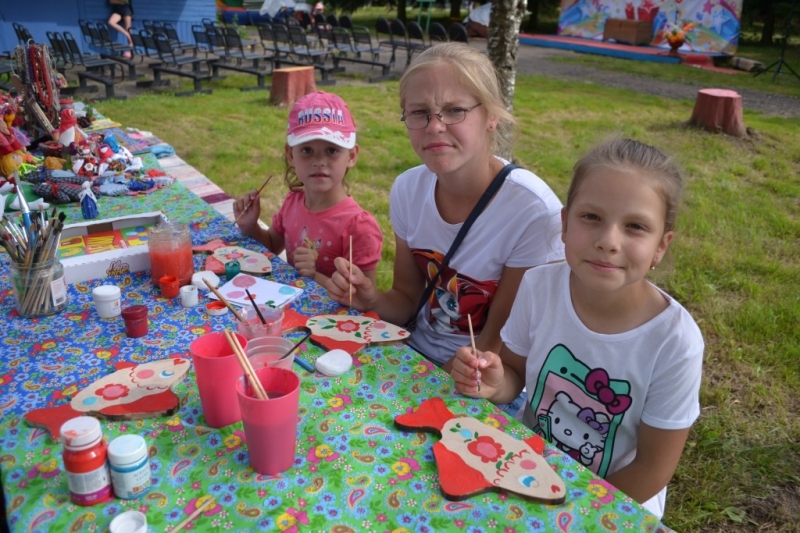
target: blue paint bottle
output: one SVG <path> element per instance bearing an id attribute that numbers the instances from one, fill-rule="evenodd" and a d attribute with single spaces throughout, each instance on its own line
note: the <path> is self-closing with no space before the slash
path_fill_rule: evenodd
<path id="1" fill-rule="evenodd" d="M 113 440 L 108 447 L 108 457 L 112 484 L 115 495 L 122 499 L 136 499 L 148 492 L 151 483 L 148 450 L 144 439 L 138 435 L 123 435 Z"/>

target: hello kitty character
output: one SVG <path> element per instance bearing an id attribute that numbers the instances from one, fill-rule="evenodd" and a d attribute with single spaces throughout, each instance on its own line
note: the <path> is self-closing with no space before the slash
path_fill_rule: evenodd
<path id="1" fill-rule="evenodd" d="M 559 449 L 587 466 L 591 465 L 596 455 L 603 451 L 606 437 L 609 429 L 611 420 L 605 413 L 596 412 L 589 408 L 583 408 L 574 402 L 567 392 L 559 392 L 545 414 L 549 418 L 550 436 L 553 442 Z"/>

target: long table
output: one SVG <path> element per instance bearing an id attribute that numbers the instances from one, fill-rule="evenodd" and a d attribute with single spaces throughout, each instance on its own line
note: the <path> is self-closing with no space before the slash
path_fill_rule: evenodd
<path id="1" fill-rule="evenodd" d="M 485 531 L 661 531 L 662 525 L 634 501 L 567 456 L 548 445 L 543 455 L 568 486 L 566 502 L 560 505 L 533 504 L 511 494 L 490 492 L 458 502 L 443 499 L 431 446 L 439 439 L 428 433 L 405 433 L 394 427 L 394 416 L 414 409 L 425 398 L 440 396 L 454 414 L 471 416 L 521 439 L 532 436 L 529 430 L 486 401 L 466 398 L 455 392 L 449 376 L 402 343 L 367 348 L 358 354 L 353 369 L 335 379 L 294 367 L 301 379 L 300 414 L 294 468 L 277 476 L 258 475 L 250 468 L 241 422 L 217 430 L 206 427 L 192 369 L 174 391 L 182 403 L 176 415 L 132 421 L 100 420 L 107 440 L 126 434 L 141 434 L 149 445 L 152 489 L 139 500 L 115 500 L 90 507 L 75 506 L 69 498 L 60 447 L 45 430 L 31 427 L 21 417 L 32 409 L 63 405 L 83 387 L 114 371 L 114 362 L 144 363 L 176 355 L 188 358 L 188 346 L 197 336 L 235 326 L 231 315 L 209 316 L 202 305 L 184 309 L 178 301 L 161 298 L 146 272 L 70 285 L 68 308 L 55 316 L 28 320 L 17 316 L 8 279 L 8 256 L 0 253 L 0 312 L 5 328 L 0 347 L 0 471 L 10 531 L 105 531 L 113 517 L 132 508 L 146 514 L 150 531 L 171 531 L 210 496 L 217 502 L 194 522 L 195 531 L 334 531 L 338 532 Z M 101 218 L 164 209 L 170 218 L 190 225 L 194 245 L 217 238 L 255 250 L 266 251 L 179 182 L 170 187 L 138 199 L 100 198 Z M 123 304 L 146 304 L 149 310 L 149 335 L 136 339 L 126 338 L 122 319 L 99 319 L 91 299 L 92 287 L 113 282 L 122 288 Z M 306 316 L 349 312 L 326 297 L 324 290 L 275 256 L 273 266 L 276 281 L 302 287 L 305 292 L 291 307 Z M 306 343 L 297 354 L 311 363 L 325 352 L 322 348 Z M 69 221 L 81 221 L 78 206 L 68 206 Z M 195 257 L 195 268 L 202 269 L 204 257 Z"/>

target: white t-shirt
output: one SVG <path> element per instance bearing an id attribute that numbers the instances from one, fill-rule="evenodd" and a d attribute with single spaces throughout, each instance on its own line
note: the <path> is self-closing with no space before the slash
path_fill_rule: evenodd
<path id="1" fill-rule="evenodd" d="M 534 174 L 524 169 L 515 169 L 507 177 L 503 185 L 475 222 L 437 282 L 432 304 L 427 302 L 417 317 L 416 327 L 409 341 L 412 346 L 437 363 L 442 364 L 453 356 L 457 348 L 469 344 L 467 313 L 471 315 L 474 332 L 478 337 L 486 321 L 490 304 L 495 293 L 504 267 L 525 268 L 564 258 L 561 236 L 560 212 L 562 205 L 550 188 Z M 427 284 L 440 267 L 462 224 L 449 224 L 441 218 L 434 199 L 436 175 L 423 165 L 411 169 L 398 176 L 392 188 L 390 198 L 390 215 L 393 228 L 398 237 L 407 242 Z"/>
<path id="2" fill-rule="evenodd" d="M 565 262 L 530 269 L 523 278 L 508 321 L 501 331 L 503 342 L 514 353 L 526 358 L 526 404 L 520 412 L 524 423 L 601 477 L 605 477 L 630 463 L 634 459 L 640 422 L 665 430 L 689 428 L 699 415 L 699 393 L 704 345 L 701 332 L 689 313 L 666 293 L 661 292 L 669 303 L 668 308 L 648 322 L 632 330 L 617 334 L 601 334 L 591 331 L 581 322 L 572 305 L 569 286 L 570 268 Z M 666 487 L 644 506 L 659 518 L 663 515 L 666 493 Z"/>

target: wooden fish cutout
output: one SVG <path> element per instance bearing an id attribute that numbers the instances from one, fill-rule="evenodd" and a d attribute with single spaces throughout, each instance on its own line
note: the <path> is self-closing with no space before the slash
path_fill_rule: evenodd
<path id="1" fill-rule="evenodd" d="M 495 428 L 482 423 L 471 417 L 456 417 L 447 407 L 441 398 L 435 397 L 424 401 L 415 412 L 395 417 L 395 426 L 406 431 L 424 430 L 438 433 L 443 439 L 433 445 L 433 449 L 438 469 L 441 489 L 446 499 L 459 501 L 490 490 L 501 490 L 512 492 L 532 501 L 550 504 L 559 504 L 564 502 L 566 495 L 566 485 L 543 457 L 544 441 L 538 434 L 521 441 Z"/>
<path id="2" fill-rule="evenodd" d="M 70 403 L 51 408 L 36 409 L 25 414 L 25 418 L 31 426 L 44 428 L 50 431 L 52 438 L 58 442 L 60 438 L 60 428 L 63 423 L 78 416 L 86 415 L 115 420 L 133 420 L 174 414 L 180 406 L 179 399 L 172 390 L 175 385 L 183 380 L 190 367 L 190 360 L 183 358 L 176 357 L 147 363 L 139 365 L 126 362 L 115 363 L 116 371 L 94 382 L 74 396 Z"/>
<path id="3" fill-rule="evenodd" d="M 335 349 L 342 349 L 350 354 L 354 355 L 367 345 L 372 345 L 406 340 L 410 335 L 408 331 L 387 322 L 380 320 L 377 314 L 373 312 L 369 312 L 362 315 L 344 315 L 334 314 L 309 317 L 300 314 L 290 309 L 284 309 L 283 331 L 302 330 L 310 330 L 312 341 L 329 351 Z"/>

